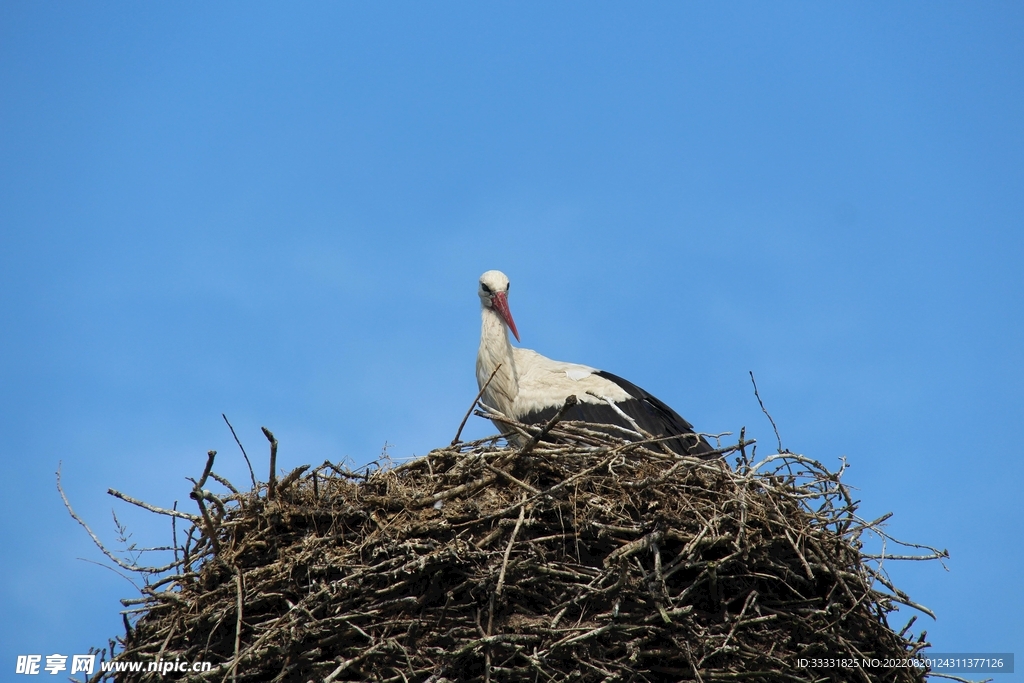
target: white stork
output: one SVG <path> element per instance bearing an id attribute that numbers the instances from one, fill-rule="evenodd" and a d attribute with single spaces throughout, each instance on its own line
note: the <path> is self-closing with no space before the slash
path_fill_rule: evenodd
<path id="1" fill-rule="evenodd" d="M 518 421 L 529 424 L 547 423 L 563 405 L 568 395 L 576 395 L 578 402 L 564 415 L 564 419 L 603 424 L 614 424 L 634 431 L 638 427 L 655 436 L 680 436 L 665 442 L 673 451 L 697 456 L 713 450 L 706 440 L 695 434 L 692 425 L 661 401 L 630 382 L 612 374 L 588 366 L 552 360 L 531 350 L 512 346 L 508 336 L 509 329 L 519 342 L 518 332 L 508 306 L 509 279 L 501 271 L 491 270 L 480 276 L 478 293 L 482 307 L 482 332 L 476 367 L 478 386 L 484 389 L 481 398 L 484 404 Z M 507 427 L 495 422 L 500 430 L 507 431 Z"/>

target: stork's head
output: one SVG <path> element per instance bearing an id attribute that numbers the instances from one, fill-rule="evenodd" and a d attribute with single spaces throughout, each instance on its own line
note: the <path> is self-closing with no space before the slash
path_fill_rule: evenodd
<path id="1" fill-rule="evenodd" d="M 505 274 L 496 270 L 491 270 L 486 272 L 480 277 L 478 294 L 484 307 L 496 311 L 519 342 L 519 336 L 513 319 L 508 306 L 507 297 L 510 284 L 509 280 Z"/>

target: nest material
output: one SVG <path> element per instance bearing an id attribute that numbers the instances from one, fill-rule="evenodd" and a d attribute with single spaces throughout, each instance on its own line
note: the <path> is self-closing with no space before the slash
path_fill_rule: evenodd
<path id="1" fill-rule="evenodd" d="M 394 683 L 458 681 L 922 681 L 923 670 L 864 666 L 867 660 L 904 659 L 923 650 L 927 642 L 889 627 L 887 617 L 899 602 L 923 610 L 889 583 L 877 560 L 862 553 L 862 536 L 878 526 L 859 519 L 840 477 L 809 458 L 784 452 L 752 463 L 748 441 L 722 450 L 720 460 L 699 460 L 663 451 L 656 441 L 632 442 L 588 424 L 551 422 L 542 441 L 537 427 L 509 424 L 527 445 L 512 448 L 499 438 L 456 444 L 402 465 L 355 472 L 328 462 L 241 493 L 211 471 L 214 453 L 193 493 L 201 514 L 174 513 L 192 523 L 168 573 L 164 574 L 126 604 L 133 615 L 114 661 L 210 661 L 214 669 L 182 680 L 249 681 L 387 681 Z M 822 657 L 856 660 L 854 668 L 812 667 Z M 210 476 L 232 490 L 219 497 L 203 489 Z M 122 681 L 164 680 L 156 673 L 118 674 Z"/>

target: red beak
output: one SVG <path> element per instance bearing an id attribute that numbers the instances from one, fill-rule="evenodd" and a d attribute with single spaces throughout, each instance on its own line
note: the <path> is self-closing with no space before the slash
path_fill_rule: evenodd
<path id="1" fill-rule="evenodd" d="M 520 338 L 508 306 L 506 292 L 497 292 L 493 295 L 492 302 L 492 306 L 498 313 L 504 321 L 518 341 L 520 341 Z"/>

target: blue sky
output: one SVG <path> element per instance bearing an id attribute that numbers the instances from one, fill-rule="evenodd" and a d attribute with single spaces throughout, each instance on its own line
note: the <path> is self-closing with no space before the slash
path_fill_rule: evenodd
<path id="1" fill-rule="evenodd" d="M 939 615 L 922 621 L 937 651 L 1024 652 L 1019 434 L 1024 423 L 1024 275 L 1024 9 L 1018 3 L 375 3 L 61 4 L 18 2 L 0 4 L 0 430 L 4 451 L 0 648 L 4 668 L 24 653 L 79 653 L 121 632 L 118 598 L 134 594 L 125 579 L 91 563 L 101 557 L 63 508 L 53 482 L 59 461 L 71 501 L 101 536 L 116 546 L 110 508 L 146 546 L 166 543 L 170 527 L 105 495 L 110 486 L 157 504 L 188 506 L 186 477 L 200 474 L 208 448 L 220 451 L 216 469 L 241 484 L 248 474 L 220 414 L 227 413 L 265 479 L 267 455 L 260 425 L 276 431 L 282 468 L 330 460 L 372 461 L 386 444 L 396 459 L 448 443 L 475 392 L 474 361 L 480 328 L 475 280 L 485 269 L 503 269 L 514 283 L 510 303 L 525 345 L 552 357 L 599 366 L 644 386 L 706 432 L 749 430 L 769 454 L 776 440 L 749 387 L 752 370 L 787 447 L 834 465 L 845 455 L 867 518 L 894 511 L 888 530 L 898 537 L 949 549 L 948 571 L 933 563 L 891 567 L 896 583 Z M 468 434 L 483 437 L 491 426 L 474 418 Z"/>

